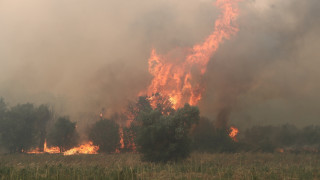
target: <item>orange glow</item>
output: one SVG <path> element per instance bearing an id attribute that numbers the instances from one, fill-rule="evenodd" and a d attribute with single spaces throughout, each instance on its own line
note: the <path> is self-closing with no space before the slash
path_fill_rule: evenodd
<path id="1" fill-rule="evenodd" d="M 123 136 L 124 136 L 123 132 L 123 128 L 121 127 L 119 128 L 120 142 L 120 146 L 121 144 L 120 148 L 123 149 L 124 147 L 124 141 Z"/>
<path id="2" fill-rule="evenodd" d="M 73 149 L 68 150 L 63 153 L 64 155 L 68 155 L 83 154 L 95 154 L 99 153 L 97 151 L 99 150 L 99 146 L 94 146 L 92 142 L 90 140 L 88 143 L 80 145 L 80 146 L 72 148 Z"/>
<path id="3" fill-rule="evenodd" d="M 50 147 L 52 148 L 47 147 L 47 144 L 45 140 L 44 147 L 44 152 L 49 153 L 60 153 L 60 148 L 58 147 Z"/>
<path id="4" fill-rule="evenodd" d="M 174 109 L 184 106 L 185 102 L 195 106 L 201 99 L 205 88 L 199 80 L 199 76 L 201 77 L 206 71 L 208 62 L 219 46 L 225 39 L 228 39 L 239 31 L 235 23 L 238 16 L 238 0 L 217 0 L 215 4 L 221 10 L 221 14 L 215 23 L 214 31 L 200 44 L 196 44 L 191 48 L 187 49 L 177 48 L 164 55 L 157 54 L 155 49 L 152 49 L 148 64 L 149 62 L 149 71 L 153 78 L 146 92 L 141 92 L 138 94 L 146 94 L 150 97 L 154 96 L 157 92 L 161 96 L 168 97 L 171 104 Z M 151 101 L 151 105 L 155 107 L 157 103 Z"/>
<path id="5" fill-rule="evenodd" d="M 47 147 L 47 143 L 45 139 L 43 151 L 39 151 L 41 150 L 38 148 L 32 150 L 27 152 L 28 154 L 32 154 L 47 153 L 53 154 L 56 153 L 60 153 L 60 148 L 58 147 Z"/>
<path id="6" fill-rule="evenodd" d="M 39 150 L 41 149 L 37 148 L 36 149 L 32 149 L 32 150 L 26 152 L 26 153 L 30 154 L 34 154 L 45 153 Z M 24 152 L 24 151 L 23 150 L 23 152 Z"/>
<path id="7" fill-rule="evenodd" d="M 239 131 L 238 129 L 232 126 L 230 128 L 230 133 L 229 134 L 230 138 L 232 138 L 236 143 L 237 141 L 236 137 Z"/>
<path id="8" fill-rule="evenodd" d="M 284 153 L 284 149 L 282 148 L 278 148 L 274 151 L 281 153 Z"/>

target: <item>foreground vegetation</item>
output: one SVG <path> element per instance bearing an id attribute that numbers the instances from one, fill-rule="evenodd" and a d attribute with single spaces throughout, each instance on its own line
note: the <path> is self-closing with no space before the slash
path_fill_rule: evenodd
<path id="1" fill-rule="evenodd" d="M 65 156 L 58 154 L 53 155 L 47 154 L 39 154 L 35 155 L 25 154 L 16 154 L 0 155 L 0 179 L 320 179 L 320 154 L 261 153 L 246 153 L 224 154 L 207 154 L 193 153 L 187 160 L 176 163 L 159 164 L 147 162 L 141 162 L 138 154 L 115 154 L 107 155 L 103 154 L 91 155 L 85 155 Z"/>

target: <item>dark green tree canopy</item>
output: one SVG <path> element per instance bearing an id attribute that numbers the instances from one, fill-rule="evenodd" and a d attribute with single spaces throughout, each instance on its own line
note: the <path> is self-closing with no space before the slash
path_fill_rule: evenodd
<path id="1" fill-rule="evenodd" d="M 51 119 L 51 113 L 48 105 L 41 105 L 37 107 L 30 103 L 23 104 L 19 104 L 13 107 L 8 108 L 2 97 L 0 99 L 0 145 L 11 152 L 20 152 L 27 151 L 31 148 L 37 147 L 42 148 L 45 140 L 48 121 Z"/>
<path id="2" fill-rule="evenodd" d="M 115 122 L 111 120 L 105 119 L 101 119 L 92 126 L 89 131 L 89 138 L 93 143 L 95 145 L 99 146 L 99 151 L 102 152 L 108 153 L 115 152 L 116 149 L 119 148 L 120 144 L 119 125 Z"/>
<path id="3" fill-rule="evenodd" d="M 42 152 L 43 150 L 44 144 L 47 134 L 47 126 L 48 122 L 52 119 L 52 114 L 51 110 L 50 110 L 48 105 L 40 105 L 36 111 L 36 127 L 38 130 L 38 135 L 39 143 L 38 147 L 39 147 Z"/>
<path id="4" fill-rule="evenodd" d="M 20 104 L 13 107 L 8 111 L 2 109 L 2 114 L 0 120 L 0 127 L 1 141 L 4 147 L 8 149 L 11 152 L 22 152 L 27 150 L 36 145 L 38 132 L 36 126 L 36 119 L 37 114 L 36 113 L 36 109 L 33 104 L 28 103 L 26 104 Z"/>
<path id="5" fill-rule="evenodd" d="M 193 150 L 195 150 L 201 152 L 234 152 L 238 149 L 239 143 L 236 142 L 229 137 L 230 130 L 225 126 L 220 127 L 216 127 L 214 122 L 204 117 L 201 117 L 201 118 L 198 125 L 193 128 L 192 135 L 193 142 L 192 145 Z"/>
<path id="6" fill-rule="evenodd" d="M 48 144 L 50 145 L 57 146 L 59 147 L 61 152 L 62 152 L 71 148 L 77 145 L 78 144 L 79 136 L 76 130 L 76 124 L 75 122 L 71 122 L 68 117 L 60 117 L 54 125 L 54 126 L 49 133 L 48 140 Z"/>
<path id="7" fill-rule="evenodd" d="M 136 140 L 138 151 L 142 153 L 142 159 L 149 161 L 158 162 L 175 161 L 186 158 L 190 153 L 190 147 L 191 141 L 189 135 L 190 130 L 192 125 L 198 122 L 199 118 L 199 112 L 198 108 L 187 104 L 182 108 L 178 109 L 177 111 L 173 111 L 168 115 L 166 115 L 158 109 L 149 111 L 141 111 L 138 116 L 137 120 L 142 125 L 138 128 Z"/>

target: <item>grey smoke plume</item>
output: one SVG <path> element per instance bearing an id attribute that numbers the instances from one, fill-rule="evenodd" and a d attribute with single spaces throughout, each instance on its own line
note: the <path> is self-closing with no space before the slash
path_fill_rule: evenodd
<path id="1" fill-rule="evenodd" d="M 69 114 L 73 120 L 85 123 L 99 116 L 99 112 L 105 107 L 105 117 L 126 106 L 127 101 L 135 98 L 139 91 L 147 87 L 151 79 L 149 74 L 147 61 L 152 47 L 156 48 L 159 53 L 165 53 L 176 46 L 189 47 L 203 40 L 213 29 L 214 22 L 220 11 L 212 5 L 213 1 L 207 0 L 188 0 L 184 1 L 172 0 L 136 0 L 128 1 L 118 0 L 98 1 L 72 0 L 68 1 L 60 0 L 31 0 L 27 1 L 13 0 L 1 0 L 0 6 L 0 94 L 12 105 L 25 102 L 51 103 L 60 114 Z M 238 35 L 222 44 L 210 62 L 204 79 L 207 89 L 200 106 L 202 114 L 214 118 L 223 109 L 230 109 L 230 119 L 233 124 L 261 124 L 290 122 L 302 125 L 318 122 L 320 102 L 319 85 L 320 72 L 318 70 L 320 53 L 318 49 L 320 24 L 318 19 L 320 2 L 316 0 L 299 1 L 267 0 L 241 1 Z"/>

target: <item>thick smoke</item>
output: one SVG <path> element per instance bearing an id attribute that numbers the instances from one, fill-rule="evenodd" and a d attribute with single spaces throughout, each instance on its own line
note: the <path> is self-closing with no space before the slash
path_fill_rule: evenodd
<path id="1" fill-rule="evenodd" d="M 189 0 L 185 1 L 171 0 L 146 0 L 118 1 L 52 0 L 48 1 L 36 0 L 25 1 L 13 0 L 2 0 L 0 5 L 0 94 L 12 105 L 25 102 L 48 103 L 53 104 L 57 112 L 70 115 L 73 120 L 85 123 L 97 117 L 102 108 L 107 116 L 126 106 L 127 101 L 134 99 L 139 92 L 147 87 L 151 80 L 147 60 L 153 46 L 162 54 L 176 47 L 192 47 L 193 44 L 201 42 L 213 29 L 214 22 L 220 11 L 212 5 L 213 1 L 205 0 Z M 200 106 L 202 114 L 213 118 L 223 110 L 227 109 L 232 123 L 246 124 L 293 123 L 304 125 L 318 122 L 320 102 L 319 85 L 320 72 L 316 68 L 320 66 L 318 46 L 320 39 L 318 35 L 320 28 L 318 8 L 320 4 L 318 0 L 297 1 L 263 0 L 242 1 L 240 9 L 239 26 L 240 32 L 231 39 L 222 44 L 210 62 L 204 79 L 207 89 Z"/>
<path id="2" fill-rule="evenodd" d="M 320 78 L 320 73 L 315 68 L 320 65 L 319 58 L 320 54 L 317 50 L 320 39 L 317 35 L 320 29 L 320 22 L 316 19 L 320 14 L 318 10 L 320 6 L 320 2 L 315 0 L 301 1 L 285 1 L 275 0 L 271 1 L 259 1 L 243 2 L 241 9 L 241 14 L 239 20 L 239 35 L 223 44 L 211 61 L 208 67 L 208 73 L 206 74 L 207 88 L 206 95 L 203 100 L 200 108 L 212 116 L 214 116 L 224 109 L 231 109 L 230 120 L 239 126 L 247 126 L 251 124 L 256 124 L 293 123 L 299 125 L 304 125 L 318 123 L 319 112 L 315 109 L 320 106 L 320 96 L 317 92 L 320 87 L 316 80 Z"/>

